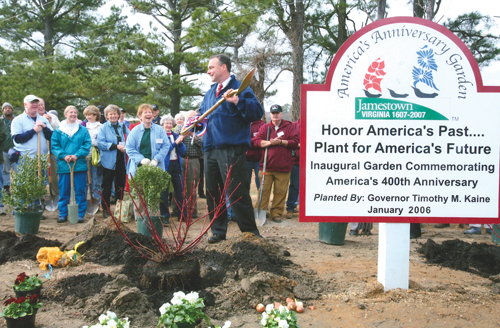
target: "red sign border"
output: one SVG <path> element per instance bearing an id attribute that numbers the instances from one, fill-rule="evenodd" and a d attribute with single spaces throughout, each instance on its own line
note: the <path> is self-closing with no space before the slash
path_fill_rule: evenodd
<path id="1" fill-rule="evenodd" d="M 307 125 L 307 93 L 310 91 L 323 91 L 327 92 L 331 91 L 331 82 L 339 61 L 344 55 L 345 51 L 362 36 L 373 30 L 382 26 L 398 23 L 410 23 L 425 26 L 435 30 L 446 36 L 458 46 L 466 57 L 470 64 L 474 74 L 478 93 L 500 93 L 500 86 L 484 86 L 478 64 L 469 49 L 458 37 L 445 27 L 429 20 L 413 17 L 395 17 L 379 20 L 366 26 L 351 36 L 341 47 L 335 56 L 329 68 L 326 78 L 325 84 L 301 84 L 301 117 L 302 125 L 301 133 L 300 168 L 299 222 L 375 222 L 398 223 L 462 223 L 469 224 L 474 223 L 478 224 L 483 223 L 500 223 L 499 218 L 463 217 L 423 217 L 413 216 L 409 217 L 363 216 L 306 216 L 306 192 L 305 183 L 307 178 L 306 169 Z M 499 214 L 500 212 L 500 198 L 499 200 Z"/>

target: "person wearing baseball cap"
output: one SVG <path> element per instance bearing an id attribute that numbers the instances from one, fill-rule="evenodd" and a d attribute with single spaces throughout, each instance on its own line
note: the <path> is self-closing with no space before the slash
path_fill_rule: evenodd
<path id="1" fill-rule="evenodd" d="M 160 113 L 160 109 L 159 109 L 158 105 L 154 104 L 152 105 L 153 111 L 153 123 L 156 124 L 160 125 L 161 118 L 159 114 Z"/>
<path id="2" fill-rule="evenodd" d="M 53 132 L 53 128 L 47 119 L 38 113 L 39 102 L 39 98 L 34 95 L 27 95 L 24 99 L 24 105 L 25 109 L 24 113 L 14 118 L 11 125 L 11 133 L 14 143 L 14 148 L 19 151 L 21 156 L 29 152 L 30 156 L 33 157 L 37 156 L 38 150 L 37 134 L 40 133 L 41 140 L 40 145 L 40 153 L 43 155 L 47 154 L 48 150 L 47 145 L 47 140 L 50 140 Z"/>
<path id="3" fill-rule="evenodd" d="M 261 209 L 266 211 L 269 203 L 271 190 L 274 189 L 272 206 L 270 210 L 270 216 L 275 223 L 279 223 L 284 212 L 286 199 L 291 172 L 293 167 L 292 150 L 297 149 L 299 142 L 299 137 L 297 131 L 290 121 L 282 120 L 283 112 L 281 105 L 276 104 L 271 106 L 270 110 L 271 114 L 271 122 L 260 127 L 257 135 L 254 141 L 254 145 L 263 148 L 268 148 L 268 153 L 265 176 L 264 185 L 261 185 L 262 190 Z M 262 179 L 263 162 L 261 160 L 260 167 L 259 178 Z M 268 129 L 270 133 L 269 140 L 267 137 Z"/>

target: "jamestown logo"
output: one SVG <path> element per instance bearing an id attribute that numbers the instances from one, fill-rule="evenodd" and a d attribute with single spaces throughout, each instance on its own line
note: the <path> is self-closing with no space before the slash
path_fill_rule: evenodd
<path id="1" fill-rule="evenodd" d="M 445 116 L 427 107 L 414 103 L 381 97 L 383 93 L 383 87 L 382 83 L 386 73 L 384 70 L 386 66 L 384 60 L 379 58 L 372 62 L 368 69 L 363 81 L 364 91 L 366 98 L 356 98 L 355 111 L 355 119 L 386 119 L 409 120 L 448 120 Z M 416 64 L 411 71 L 413 82 L 412 88 L 416 98 L 434 98 L 440 95 L 436 92 L 429 93 L 421 90 L 424 85 L 433 90 L 440 91 L 434 82 L 433 71 L 438 72 L 438 66 L 434 57 L 434 51 L 426 45 L 416 52 Z M 389 92 L 391 98 L 403 99 L 408 97 L 410 93 L 399 93 L 404 90 L 396 90 L 385 87 Z"/>

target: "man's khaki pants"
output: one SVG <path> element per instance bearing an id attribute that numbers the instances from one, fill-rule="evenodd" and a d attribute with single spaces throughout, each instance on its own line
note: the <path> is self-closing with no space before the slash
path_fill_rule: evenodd
<path id="1" fill-rule="evenodd" d="M 270 211 L 270 217 L 273 218 L 277 217 L 281 217 L 284 212 L 290 177 L 291 172 L 266 171 L 265 175 L 264 186 L 261 185 L 261 188 L 263 188 L 261 210 L 267 210 L 268 205 L 270 199 L 271 189 L 274 188 L 272 205 Z M 262 170 L 259 173 L 259 179 L 262 180 Z M 258 199 L 257 201 L 256 208 L 258 205 Z"/>

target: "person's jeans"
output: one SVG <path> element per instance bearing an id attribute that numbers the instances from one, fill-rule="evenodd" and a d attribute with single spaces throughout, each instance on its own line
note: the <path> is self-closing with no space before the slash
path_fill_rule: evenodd
<path id="1" fill-rule="evenodd" d="M 292 212 L 294 212 L 296 206 L 296 202 L 298 199 L 299 193 L 300 173 L 300 169 L 299 165 L 294 164 L 291 173 L 290 178 L 290 182 L 288 194 L 288 198 L 286 204 L 286 210 Z"/>
<path id="2" fill-rule="evenodd" d="M 0 207 L 4 207 L 3 202 L 3 194 L 2 194 L 4 183 L 3 176 L 4 175 L 0 174 Z M 3 170 L 3 164 L 0 164 L 0 172 L 4 171 Z"/>
<path id="3" fill-rule="evenodd" d="M 91 191 L 92 198 L 98 200 L 100 205 L 100 201 L 101 197 L 99 193 L 100 190 L 101 192 L 102 187 L 103 173 L 102 166 L 98 167 L 91 165 L 90 166 L 91 183 L 92 193 Z"/>
<path id="4" fill-rule="evenodd" d="M 10 172 L 11 166 L 14 171 L 18 170 L 17 169 L 17 163 L 13 163 L 9 160 L 7 152 L 3 152 L 3 156 L 4 160 L 3 169 L 0 173 L 3 172 L 3 181 L 4 185 L 10 186 L 11 182 L 10 181 Z"/>
<path id="5" fill-rule="evenodd" d="M 253 162 L 249 161 L 248 162 L 248 179 L 251 183 L 252 172 L 256 173 L 255 174 L 255 183 L 258 191 L 260 187 L 259 170 L 260 161 Z"/>

